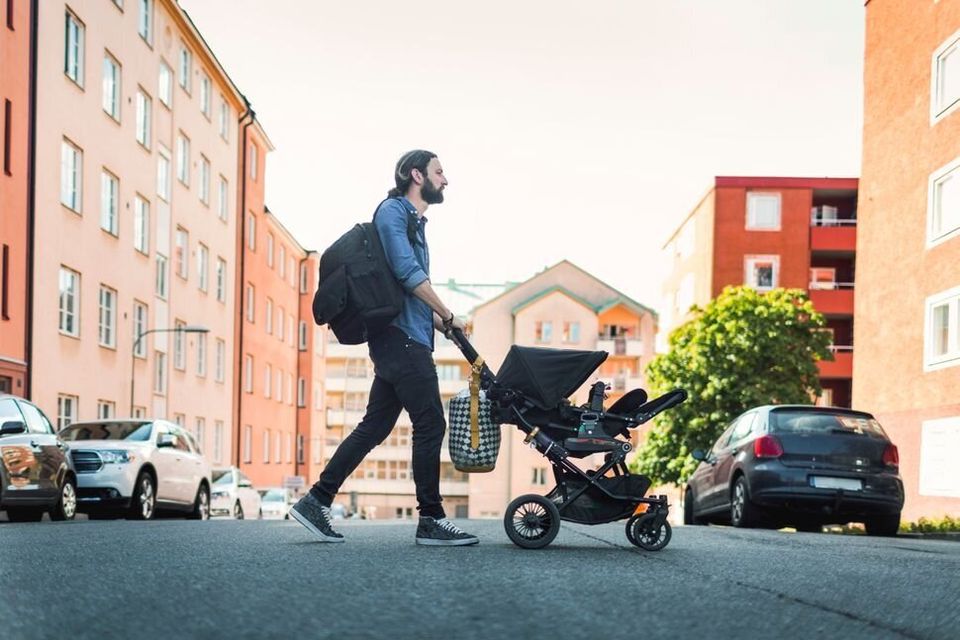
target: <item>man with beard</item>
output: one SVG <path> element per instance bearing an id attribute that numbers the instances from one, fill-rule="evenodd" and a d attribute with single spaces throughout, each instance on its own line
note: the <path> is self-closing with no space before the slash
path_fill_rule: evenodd
<path id="1" fill-rule="evenodd" d="M 435 329 L 447 333 L 455 328 L 463 330 L 464 324 L 440 300 L 429 281 L 429 253 L 425 235 L 426 211 L 429 205 L 443 203 L 443 190 L 448 183 L 435 153 L 415 149 L 402 156 L 395 167 L 395 187 L 377 210 L 374 220 L 389 266 L 407 294 L 401 312 L 388 328 L 367 340 L 375 373 L 364 418 L 339 446 L 315 485 L 291 510 L 291 515 L 324 542 L 344 542 L 344 537 L 332 528 L 330 507 L 340 487 L 370 451 L 390 434 L 402 408 L 410 415 L 413 427 L 413 474 L 420 517 L 416 537 L 417 545 L 456 546 L 477 544 L 478 538 L 464 532 L 446 518 L 439 489 L 441 445 L 446 427 L 436 370 L 432 357 Z"/>

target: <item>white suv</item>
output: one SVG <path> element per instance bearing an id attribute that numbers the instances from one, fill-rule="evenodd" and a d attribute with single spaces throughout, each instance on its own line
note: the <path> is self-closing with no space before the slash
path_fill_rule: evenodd
<path id="1" fill-rule="evenodd" d="M 78 479 L 78 510 L 89 514 L 92 519 L 114 517 L 124 512 L 132 519 L 152 519 L 159 508 L 180 511 L 192 518 L 205 520 L 209 518 L 210 492 L 210 467 L 202 455 L 192 435 L 173 423 L 162 420 L 123 419 L 74 423 L 59 432 L 60 439 L 68 443 Z"/>

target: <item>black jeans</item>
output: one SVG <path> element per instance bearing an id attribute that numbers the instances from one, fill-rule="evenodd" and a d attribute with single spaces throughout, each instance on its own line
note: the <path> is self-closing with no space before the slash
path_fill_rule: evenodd
<path id="1" fill-rule="evenodd" d="M 385 440 L 395 426 L 401 409 L 405 409 L 411 417 L 413 428 L 413 473 L 420 516 L 445 517 L 439 489 L 441 447 L 446 427 L 435 365 L 429 348 L 411 339 L 401 330 L 391 326 L 369 341 L 369 352 L 374 364 L 375 374 L 364 418 L 339 446 L 321 474 L 319 480 L 311 489 L 311 493 L 325 505 L 330 506 L 341 485 L 353 472 L 370 450 Z"/>

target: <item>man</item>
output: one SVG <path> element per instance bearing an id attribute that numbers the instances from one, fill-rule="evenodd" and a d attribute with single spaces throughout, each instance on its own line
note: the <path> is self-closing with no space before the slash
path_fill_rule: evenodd
<path id="1" fill-rule="evenodd" d="M 376 371 L 364 418 L 341 444 L 313 487 L 291 510 L 291 515 L 321 540 L 327 542 L 343 542 L 343 536 L 332 528 L 330 507 L 340 487 L 370 451 L 390 434 L 402 408 L 410 415 L 413 427 L 413 472 L 420 518 L 416 535 L 416 544 L 440 546 L 476 545 L 479 539 L 463 531 L 446 519 L 439 490 L 441 445 L 446 427 L 436 370 L 432 357 L 435 328 L 448 334 L 453 328 L 464 329 L 464 324 L 440 300 L 429 281 L 429 253 L 425 235 L 426 211 L 430 205 L 442 203 L 447 180 L 435 153 L 417 149 L 401 157 L 395 168 L 395 187 L 377 210 L 374 220 L 389 266 L 407 294 L 401 313 L 387 329 L 369 338 L 367 346 Z M 416 228 L 413 240 L 407 232 L 411 224 Z"/>

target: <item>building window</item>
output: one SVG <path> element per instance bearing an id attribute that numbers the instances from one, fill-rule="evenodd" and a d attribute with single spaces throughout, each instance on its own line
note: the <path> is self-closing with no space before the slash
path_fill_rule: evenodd
<path id="1" fill-rule="evenodd" d="M 98 338 L 100 346 L 112 348 L 116 348 L 116 318 L 117 292 L 111 288 L 101 285 L 99 293 L 99 309 Z"/>
<path id="2" fill-rule="evenodd" d="M 264 397 L 268 399 L 271 398 L 272 392 L 272 366 L 268 363 L 266 366 L 264 373 Z"/>
<path id="3" fill-rule="evenodd" d="M 205 418 L 201 417 L 197 417 L 195 420 L 195 439 L 198 445 L 198 452 L 202 454 L 205 448 L 205 443 L 206 439 L 205 434 Z"/>
<path id="4" fill-rule="evenodd" d="M 77 420 L 79 400 L 78 396 L 72 395 L 59 394 L 58 398 L 57 425 L 58 431 L 65 428 Z"/>
<path id="5" fill-rule="evenodd" d="M 230 118 L 229 111 L 229 107 L 222 93 L 220 97 L 219 118 L 219 134 L 224 141 L 229 141 L 229 122 Z"/>
<path id="6" fill-rule="evenodd" d="M 286 276 L 286 255 L 285 248 L 282 244 L 279 248 L 279 274 L 281 279 L 284 279 Z"/>
<path id="7" fill-rule="evenodd" d="M 744 283 L 758 291 L 768 291 L 778 286 L 779 268 L 779 256 L 773 255 L 747 255 L 744 260 L 745 270 Z"/>
<path id="8" fill-rule="evenodd" d="M 247 283 L 246 292 L 246 317 L 247 321 L 253 323 L 255 320 L 255 291 L 253 285 Z"/>
<path id="9" fill-rule="evenodd" d="M 204 72 L 202 72 L 200 82 L 200 105 L 201 111 L 208 120 L 211 118 L 211 81 L 208 75 Z"/>
<path id="10" fill-rule="evenodd" d="M 248 463 L 252 462 L 252 425 L 244 425 L 243 452 L 243 462 Z"/>
<path id="11" fill-rule="evenodd" d="M 98 400 L 97 411 L 97 420 L 106 420 L 113 419 L 116 414 L 116 403 L 112 401 Z"/>
<path id="12" fill-rule="evenodd" d="M 142 336 L 148 329 L 148 309 L 147 305 L 138 301 L 134 301 L 133 318 L 134 322 L 133 331 L 133 340 L 135 341 L 134 352 L 135 357 L 146 358 L 146 343 Z"/>
<path id="13" fill-rule="evenodd" d="M 102 229 L 115 236 L 119 235 L 118 234 L 119 179 L 116 176 L 104 169 L 101 175 L 101 208 L 100 225 Z"/>
<path id="14" fill-rule="evenodd" d="M 297 384 L 297 405 L 300 409 L 306 407 L 306 381 L 304 377 L 299 377 Z"/>
<path id="15" fill-rule="evenodd" d="M 176 319 L 175 324 L 176 331 L 173 332 L 173 367 L 177 370 L 182 371 L 186 369 L 185 342 L 185 331 L 186 323 Z"/>
<path id="16" fill-rule="evenodd" d="M 245 355 L 244 370 L 244 389 L 246 393 L 253 393 L 253 357 L 248 354 Z"/>
<path id="17" fill-rule="evenodd" d="M 179 85 L 190 95 L 192 88 L 192 53 L 182 43 L 179 54 Z"/>
<path id="18" fill-rule="evenodd" d="M 550 343 L 552 340 L 552 321 L 539 321 L 535 323 L 535 341 L 541 343 Z"/>
<path id="19" fill-rule="evenodd" d="M 266 331 L 268 335 L 272 335 L 273 331 L 273 303 L 271 298 L 267 297 L 265 307 L 265 319 Z"/>
<path id="20" fill-rule="evenodd" d="M 134 200 L 134 246 L 137 251 L 143 254 L 148 254 L 149 250 L 149 238 L 150 208 L 149 203 L 137 193 Z"/>
<path id="21" fill-rule="evenodd" d="M 928 192 L 928 231 L 927 244 L 928 248 L 936 245 L 960 234 L 960 157 L 941 168 L 930 176 Z"/>
<path id="22" fill-rule="evenodd" d="M 284 311 L 282 307 L 279 307 L 277 315 L 277 329 L 276 333 L 278 338 L 282 342 L 284 333 L 283 325 L 284 319 Z"/>
<path id="23" fill-rule="evenodd" d="M 189 239 L 189 234 L 185 229 L 178 227 L 175 233 L 175 256 L 176 274 L 183 279 L 187 279 L 188 275 Z"/>
<path id="24" fill-rule="evenodd" d="M 308 326 L 306 321 L 299 321 L 298 343 L 298 347 L 300 351 L 307 351 Z"/>
<path id="25" fill-rule="evenodd" d="M 199 177 L 200 181 L 199 188 L 199 195 L 201 202 L 205 205 L 209 206 L 210 202 L 210 162 L 205 156 L 201 155 L 200 169 L 200 173 Z"/>
<path id="26" fill-rule="evenodd" d="M 143 419 L 146 415 L 146 408 L 142 406 L 134 406 L 133 408 L 132 417 L 136 419 Z"/>
<path id="27" fill-rule="evenodd" d="M 274 455 L 275 463 L 279 464 L 282 462 L 281 457 L 281 434 L 279 430 L 275 432 L 275 440 Z"/>
<path id="28" fill-rule="evenodd" d="M 203 243 L 198 244 L 197 260 L 198 282 L 198 289 L 205 293 L 208 291 L 208 276 L 209 250 Z"/>
<path id="29" fill-rule="evenodd" d="M 307 264 L 303 262 L 300 266 L 300 293 L 302 294 L 307 293 L 308 289 L 308 277 Z"/>
<path id="30" fill-rule="evenodd" d="M 119 63 L 108 53 L 106 52 L 103 63 L 103 89 L 102 104 L 103 110 L 115 120 L 120 121 L 121 72 Z"/>
<path id="31" fill-rule="evenodd" d="M 190 140 L 180 131 L 177 141 L 177 179 L 185 186 L 189 186 L 190 178 L 190 169 L 189 165 L 190 159 Z"/>
<path id="32" fill-rule="evenodd" d="M 61 203 L 77 213 L 82 212 L 82 162 L 83 154 L 81 150 L 65 138 L 62 142 L 61 167 Z"/>
<path id="33" fill-rule="evenodd" d="M 152 44 L 153 20 L 153 0 L 139 0 L 139 8 L 138 31 L 141 38 L 149 44 Z"/>
<path id="34" fill-rule="evenodd" d="M 167 258 L 159 253 L 156 256 L 156 270 L 155 293 L 158 298 L 166 300 L 168 295 Z"/>
<path id="35" fill-rule="evenodd" d="M 248 246 L 249 250 L 254 251 L 256 250 L 256 221 L 253 214 L 249 212 L 248 217 L 247 233 L 248 239 Z"/>
<path id="36" fill-rule="evenodd" d="M 563 329 L 563 342 L 568 343 L 578 343 L 580 340 L 580 322 L 564 322 Z"/>
<path id="37" fill-rule="evenodd" d="M 225 303 L 226 289 L 226 262 L 221 258 L 217 258 L 216 275 L 216 298 L 218 302 Z"/>
<path id="38" fill-rule="evenodd" d="M 67 10 L 66 14 L 65 63 L 65 74 L 79 86 L 83 88 L 84 78 L 83 74 L 84 66 L 84 49 L 85 27 L 76 16 Z"/>
<path id="39" fill-rule="evenodd" d="M 167 385 L 166 374 L 166 354 L 159 351 L 155 351 L 154 356 L 154 381 L 153 390 L 155 394 L 164 395 L 166 392 Z"/>
<path id="40" fill-rule="evenodd" d="M 276 372 L 275 384 L 275 388 L 276 392 L 274 395 L 274 399 L 278 402 L 283 402 L 283 372 L 279 368 Z"/>
<path id="41" fill-rule="evenodd" d="M 220 462 L 222 457 L 223 445 L 224 422 L 218 419 L 215 423 L 213 450 L 213 462 Z"/>
<path id="42" fill-rule="evenodd" d="M 931 121 L 934 123 L 960 107 L 960 30 L 954 34 L 934 52 L 932 64 L 931 105 Z"/>
<path id="43" fill-rule="evenodd" d="M 225 379 L 225 356 L 226 352 L 225 345 L 225 341 L 221 339 L 217 339 L 215 345 L 215 381 L 219 383 L 223 383 Z"/>
<path id="44" fill-rule="evenodd" d="M 925 347 L 924 370 L 929 371 L 952 366 L 960 365 L 960 286 L 926 298 L 925 308 Z"/>
<path id="45" fill-rule="evenodd" d="M 4 99 L 4 132 L 3 161 L 3 167 L 5 175 L 12 176 L 11 164 L 12 154 L 11 156 L 12 130 L 12 102 L 8 99 Z"/>
<path id="46" fill-rule="evenodd" d="M 263 463 L 270 463 L 270 429 L 265 429 L 263 435 Z"/>
<path id="47" fill-rule="evenodd" d="M 228 220 L 229 195 L 228 194 L 228 183 L 227 179 L 220 175 L 219 180 L 219 194 L 218 203 L 219 209 L 218 214 L 220 219 L 225 222 Z"/>
<path id="48" fill-rule="evenodd" d="M 207 374 L 207 345 L 206 334 L 199 333 L 196 334 L 197 358 L 197 368 L 196 372 L 198 377 L 206 378 Z"/>
<path id="49" fill-rule="evenodd" d="M 758 193 L 747 193 L 747 211 L 746 230 L 781 230 L 781 195 L 777 193 Z"/>
<path id="50" fill-rule="evenodd" d="M 59 277 L 59 331 L 64 334 L 79 338 L 80 322 L 80 274 L 65 267 L 61 267 Z"/>
<path id="51" fill-rule="evenodd" d="M 305 463 L 305 437 L 301 434 L 297 434 L 297 443 L 296 462 L 299 466 Z"/>
<path id="52" fill-rule="evenodd" d="M 170 155 L 168 150 L 162 145 L 160 147 L 158 157 L 157 184 L 157 193 L 160 198 L 166 202 L 170 202 L 171 188 Z"/>
<path id="53" fill-rule="evenodd" d="M 172 100 L 173 94 L 172 90 L 173 82 L 173 71 L 166 62 L 161 61 L 160 66 L 158 85 L 158 97 L 162 104 L 169 108 L 172 108 Z"/>
<path id="54" fill-rule="evenodd" d="M 532 470 L 533 473 L 532 482 L 533 485 L 546 485 L 547 481 L 547 469 L 542 467 L 537 467 Z"/>
<path id="55" fill-rule="evenodd" d="M 257 181 L 257 176 L 258 170 L 257 166 L 258 160 L 258 148 L 256 144 L 252 143 L 250 145 L 250 176 L 253 181 Z"/>
<path id="56" fill-rule="evenodd" d="M 268 232 L 267 237 L 267 241 L 266 245 L 267 249 L 266 253 L 267 257 L 267 265 L 272 269 L 274 266 L 274 238 L 273 234 Z"/>
<path id="57" fill-rule="evenodd" d="M 149 95 L 145 93 L 142 89 L 138 89 L 136 99 L 136 140 L 144 147 L 149 149 L 151 145 L 151 123 L 152 101 Z"/>

